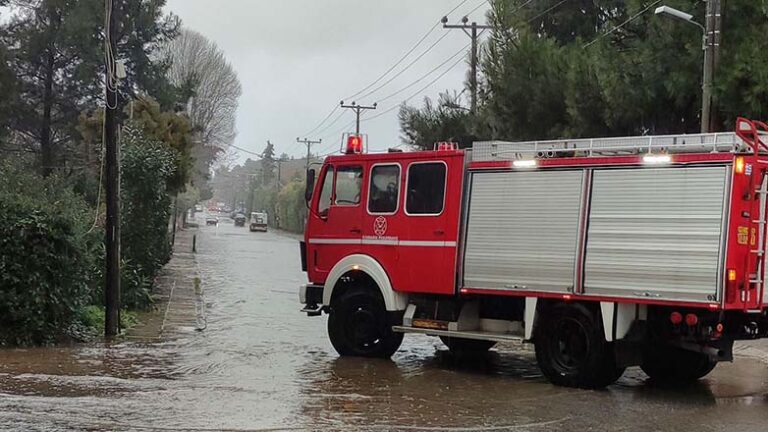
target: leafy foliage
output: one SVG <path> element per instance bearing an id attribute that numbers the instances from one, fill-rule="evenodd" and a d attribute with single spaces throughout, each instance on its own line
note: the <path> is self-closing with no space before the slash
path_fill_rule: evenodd
<path id="1" fill-rule="evenodd" d="M 121 184 L 122 202 L 121 238 L 122 256 L 125 261 L 122 275 L 124 284 L 122 295 L 123 305 L 129 308 L 146 308 L 151 302 L 149 294 L 155 274 L 168 260 L 171 252 L 168 236 L 168 224 L 171 214 L 171 202 L 167 188 L 168 179 L 174 178 L 177 158 L 174 151 L 162 143 L 148 138 L 135 123 L 129 123 L 124 130 L 124 138 L 121 154 L 122 180 Z"/>
<path id="2" fill-rule="evenodd" d="M 84 201 L 54 177 L 43 179 L 8 165 L 1 165 L 0 170 L 0 205 L 0 275 L 0 345 L 21 345 L 51 343 L 75 320 L 77 312 L 87 302 L 89 295 L 91 252 L 88 239 L 88 211 Z"/>
<path id="3" fill-rule="evenodd" d="M 10 125 L 18 145 L 29 151 L 40 152 L 41 173 L 47 175 L 66 161 L 77 136 L 76 129 L 78 114 L 102 101 L 104 12 L 104 1 L 97 0 L 16 0 L 16 4 L 20 6 L 10 21 L 0 29 L 0 45 L 7 47 L 9 67 L 17 79 L 18 97 L 12 99 L 13 109 Z M 153 95 L 167 108 L 172 107 L 178 97 L 178 90 L 170 85 L 166 77 L 167 63 L 152 58 L 155 51 L 177 34 L 179 23 L 177 17 L 163 15 L 164 0 L 139 0 L 119 3 L 113 13 L 119 26 L 116 40 L 120 57 L 126 60 L 127 78 L 121 82 L 121 92 L 130 95 L 147 92 Z"/>
<path id="4" fill-rule="evenodd" d="M 492 0 L 487 22 L 493 27 L 481 51 L 480 109 L 464 128 L 480 139 L 519 140 L 700 132 L 702 53 L 700 30 L 696 26 L 654 15 L 645 0 L 586 0 L 560 1 Z M 718 66 L 714 78 L 713 130 L 732 130 L 736 115 L 764 119 L 768 114 L 768 51 L 764 49 L 764 36 L 768 31 L 768 1 L 731 0 L 723 3 L 723 35 Z M 408 108 L 400 111 L 403 142 L 425 146 L 417 137 L 429 135 L 429 140 L 446 140 L 455 132 L 445 129 L 455 123 L 454 115 L 427 103 L 420 109 Z M 698 0 L 668 0 L 665 4 L 693 14 L 697 22 L 704 22 L 705 3 Z M 607 33 L 632 17 L 636 17 L 617 30 Z"/>
<path id="5" fill-rule="evenodd" d="M 290 181 L 279 193 L 277 199 L 277 215 L 279 218 L 281 228 L 292 232 L 303 232 L 307 211 L 306 205 L 304 199 L 305 181 L 297 178 Z"/>
<path id="6" fill-rule="evenodd" d="M 472 125 L 470 114 L 457 105 L 456 100 L 445 93 L 440 95 L 438 102 L 432 102 L 429 98 L 425 98 L 423 108 L 419 109 L 405 105 L 401 106 L 399 113 L 403 141 L 412 146 L 423 149 L 431 149 L 436 141 L 453 141 L 459 143 L 460 148 L 469 147 L 475 138 L 469 131 Z"/>

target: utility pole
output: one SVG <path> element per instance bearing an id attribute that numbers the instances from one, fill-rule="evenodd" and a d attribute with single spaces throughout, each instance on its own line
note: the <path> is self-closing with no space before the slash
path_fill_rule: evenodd
<path id="1" fill-rule="evenodd" d="M 471 38 L 470 67 L 470 78 L 471 102 L 470 109 L 471 113 L 476 114 L 478 85 L 477 86 L 478 42 L 478 37 L 484 30 L 493 28 L 488 25 L 478 25 L 475 21 L 468 25 L 468 17 L 462 17 L 462 24 L 448 25 L 448 17 L 444 16 L 441 20 L 444 29 L 460 29 Z"/>
<path id="2" fill-rule="evenodd" d="M 106 4 L 105 10 L 107 27 L 105 31 L 105 48 L 109 54 L 105 58 L 107 59 L 106 68 L 105 116 L 104 120 L 105 138 L 105 171 L 106 215 L 105 238 L 106 255 L 105 284 L 105 337 L 116 336 L 119 332 L 120 286 L 120 208 L 119 185 L 119 149 L 117 143 L 117 124 L 116 115 L 118 108 L 118 91 L 117 67 L 115 62 L 116 44 L 115 38 L 116 32 L 115 18 L 113 12 L 114 4 L 120 0 L 105 0 Z"/>
<path id="3" fill-rule="evenodd" d="M 307 148 L 307 154 L 306 158 L 305 171 L 308 171 L 310 162 L 311 152 L 311 146 L 316 144 L 320 144 L 322 143 L 322 139 L 316 140 L 317 141 L 306 139 L 308 138 L 300 139 L 297 136 L 296 140 L 297 142 L 305 144 Z"/>
<path id="4" fill-rule="evenodd" d="M 342 102 L 341 100 L 340 105 L 343 108 L 352 109 L 356 114 L 356 135 L 360 135 L 360 116 L 362 111 L 367 110 L 375 110 L 377 106 L 377 102 L 370 106 L 357 105 L 354 101 L 349 105 L 345 105 L 343 100 Z"/>
<path id="5" fill-rule="evenodd" d="M 704 66 L 702 90 L 702 108 L 701 133 L 708 133 L 714 129 L 712 112 L 713 100 L 712 89 L 715 72 L 719 58 L 719 54 L 721 35 L 721 0 L 708 0 L 706 3 L 706 10 L 704 40 Z"/>

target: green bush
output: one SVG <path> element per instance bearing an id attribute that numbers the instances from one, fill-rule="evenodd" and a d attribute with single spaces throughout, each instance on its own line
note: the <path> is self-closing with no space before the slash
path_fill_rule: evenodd
<path id="1" fill-rule="evenodd" d="M 44 179 L 9 165 L 0 165 L 0 225 L 0 345 L 24 345 L 49 343 L 55 341 L 75 319 L 77 313 L 89 299 L 91 254 L 88 230 L 91 213 L 82 199 L 55 178 Z"/>
<path id="2" fill-rule="evenodd" d="M 88 329 L 88 332 L 92 335 L 98 335 L 103 333 L 105 325 L 105 311 L 103 306 L 90 305 L 83 308 L 78 312 L 78 322 Z M 134 326 L 138 323 L 138 319 L 136 313 L 128 310 L 120 310 L 120 325 L 121 329 L 128 329 Z"/>
<path id="3" fill-rule="evenodd" d="M 307 213 L 306 203 L 304 199 L 305 183 L 302 179 L 294 179 L 281 189 L 277 199 L 278 205 L 277 215 L 280 217 L 280 225 L 282 229 L 298 233 L 302 233 L 304 229 L 304 223 Z"/>
<path id="4" fill-rule="evenodd" d="M 175 174 L 175 152 L 166 145 L 149 139 L 136 128 L 129 125 L 126 129 L 122 150 L 121 173 L 122 212 L 121 217 L 121 240 L 122 256 L 124 260 L 122 272 L 122 306 L 134 309 L 145 309 L 151 305 L 150 293 L 153 281 L 157 273 L 170 258 L 171 251 L 168 228 L 172 211 L 167 186 L 168 180 Z"/>

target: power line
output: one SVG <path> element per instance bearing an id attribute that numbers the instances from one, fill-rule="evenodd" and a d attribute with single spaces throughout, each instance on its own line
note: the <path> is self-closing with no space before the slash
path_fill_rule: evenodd
<path id="1" fill-rule="evenodd" d="M 412 87 L 422 81 L 433 73 L 441 68 L 459 55 L 463 53 L 471 44 L 467 44 L 458 51 L 434 68 L 419 78 L 408 85 L 393 93 L 383 98 L 378 99 L 377 102 L 381 102 L 389 99 L 395 96 Z"/>
<path id="2" fill-rule="evenodd" d="M 323 140 L 328 140 L 326 139 L 331 138 L 336 135 L 350 128 L 355 124 L 355 120 L 351 120 L 351 121 L 347 123 L 340 128 L 331 133 L 328 134 L 322 137 Z"/>
<path id="3" fill-rule="evenodd" d="M 375 85 L 379 82 L 398 66 L 424 42 L 437 28 L 440 24 L 439 20 L 404 54 L 391 66 L 383 73 L 371 83 L 357 92 L 345 98 L 347 100 L 352 100 Z M 336 103 L 330 113 L 314 128 L 302 135 L 308 135 L 315 132 L 340 108 Z M 469 0 L 462 0 L 448 12 L 445 14 L 447 15 L 452 13 L 465 4 Z"/>
<path id="4" fill-rule="evenodd" d="M 262 154 L 256 153 L 252 151 L 244 149 L 240 147 L 233 145 L 235 144 L 230 144 L 230 148 L 231 147 L 242 152 L 255 156 L 256 156 L 261 159 L 262 158 L 263 158 Z"/>
<path id="5" fill-rule="evenodd" d="M 343 117 L 346 112 L 347 111 L 341 111 L 338 116 L 335 117 L 333 121 L 321 129 L 317 131 L 316 131 L 315 135 L 317 135 L 326 131 L 339 121 L 340 118 Z M 338 109 L 339 108 L 341 106 L 337 105 Z"/>
<path id="6" fill-rule="evenodd" d="M 569 0 L 561 0 L 561 1 L 532 18 L 528 20 L 528 24 L 540 18 L 555 9 L 568 1 Z"/>
<path id="7" fill-rule="evenodd" d="M 463 16 L 467 16 L 472 14 L 474 12 L 479 9 L 484 5 L 489 4 L 489 2 L 488 0 L 484 0 L 468 12 L 463 15 Z M 450 15 L 448 14 L 447 14 L 445 15 Z"/>
<path id="8" fill-rule="evenodd" d="M 657 0 L 646 7 L 636 14 L 632 16 L 620 24 L 614 27 L 610 30 L 601 34 L 590 42 L 583 46 L 582 48 L 585 49 L 592 45 L 603 38 L 613 33 L 627 24 L 637 18 L 662 1 L 663 0 Z"/>
<path id="9" fill-rule="evenodd" d="M 359 97 L 359 99 L 364 99 L 381 89 L 390 83 L 405 72 L 428 53 L 449 34 L 445 33 L 433 43 L 425 50 L 412 61 L 397 73 L 391 77 L 385 82 L 374 89 L 370 91 Z"/>
<path id="10" fill-rule="evenodd" d="M 369 118 L 363 119 L 363 121 L 373 120 L 374 119 L 382 116 L 398 108 L 402 104 L 423 93 L 427 89 L 450 71 L 459 64 L 464 59 L 460 58 L 455 62 L 453 64 L 425 86 L 420 89 L 419 90 L 403 100 L 398 104 Z"/>
<path id="11" fill-rule="evenodd" d="M 368 121 L 382 116 L 398 108 L 402 104 L 421 94 L 427 89 L 459 64 L 464 58 L 459 58 L 438 76 L 416 92 L 412 94 L 395 105 L 386 110 L 371 117 L 364 118 L 360 121 Z M 346 124 L 339 129 L 322 137 L 323 140 L 330 138 L 347 129 L 355 124 L 355 120 L 353 120 Z M 388 96 L 387 99 L 411 87 L 433 73 L 433 70 L 416 81 Z M 441 66 L 456 58 L 456 56 L 465 50 L 466 46 L 442 63 Z M 331 147 L 327 147 L 322 150 L 326 151 Z M 332 151 L 330 154 L 336 151 Z"/>
<path id="12" fill-rule="evenodd" d="M 339 108 L 339 105 L 335 105 L 334 107 L 328 114 L 317 126 L 301 135 L 306 136 L 311 134 L 314 132 L 324 124 Z"/>

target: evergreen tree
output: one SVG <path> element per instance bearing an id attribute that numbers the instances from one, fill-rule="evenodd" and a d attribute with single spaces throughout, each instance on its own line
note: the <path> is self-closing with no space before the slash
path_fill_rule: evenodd
<path id="1" fill-rule="evenodd" d="M 272 185 L 276 177 L 276 163 L 274 158 L 275 154 L 274 146 L 269 140 L 266 146 L 261 155 L 262 156 L 261 165 L 263 171 L 263 175 L 262 177 L 264 185 L 267 186 Z"/>

